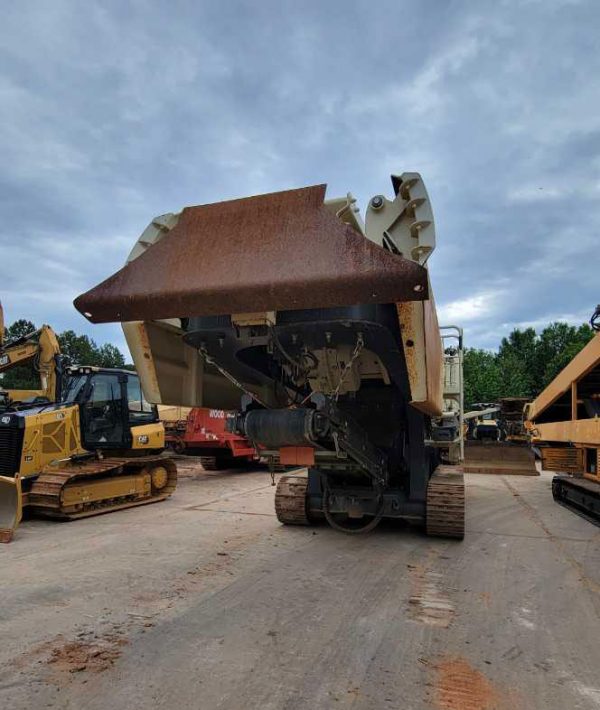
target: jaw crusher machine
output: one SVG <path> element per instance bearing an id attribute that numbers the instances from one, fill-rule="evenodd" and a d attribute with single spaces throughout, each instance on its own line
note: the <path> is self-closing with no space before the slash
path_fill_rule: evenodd
<path id="1" fill-rule="evenodd" d="M 125 267 L 74 301 L 77 308 L 92 322 L 121 322 L 147 397 L 156 404 L 236 409 L 230 428 L 265 451 L 274 463 L 303 467 L 300 472 L 280 477 L 275 497 L 276 513 L 283 523 L 306 524 L 323 516 L 334 528 L 353 533 L 370 531 L 383 517 L 400 518 L 423 525 L 429 534 L 459 538 L 464 535 L 464 489 L 461 469 L 444 464 L 444 447 L 460 437 L 457 417 L 444 417 L 444 354 L 426 262 L 435 248 L 434 220 L 424 183 L 417 172 L 392 177 L 393 199 L 377 194 L 370 200 L 364 223 L 351 194 L 339 199 L 325 199 L 326 185 L 321 185 L 188 208 L 155 218 L 135 244 Z"/>

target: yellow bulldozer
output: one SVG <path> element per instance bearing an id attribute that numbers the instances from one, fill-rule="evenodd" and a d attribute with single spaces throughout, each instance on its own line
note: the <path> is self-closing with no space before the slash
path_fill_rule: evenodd
<path id="1" fill-rule="evenodd" d="M 497 403 L 478 403 L 472 410 L 465 413 L 463 418 L 466 423 L 464 449 L 464 472 L 503 475 L 526 475 L 535 476 L 539 475 L 536 465 L 534 452 L 529 445 L 529 441 L 524 424 L 524 407 L 528 400 L 520 397 L 508 397 L 499 399 Z"/>
<path id="2" fill-rule="evenodd" d="M 165 445 L 163 424 L 159 421 L 157 409 L 145 400 L 137 373 L 125 370 L 63 365 L 57 340 L 51 328 L 44 326 L 39 332 L 0 346 L 0 360 L 5 370 L 17 363 L 35 360 L 43 385 L 41 390 L 9 390 L 0 411 L 0 542 L 10 542 L 23 516 L 24 509 L 41 516 L 69 520 L 165 499 L 176 487 L 176 467 L 172 460 L 161 455 Z"/>
<path id="3" fill-rule="evenodd" d="M 238 410 L 230 429 L 252 441 L 271 461 L 303 469 L 279 478 L 274 505 L 280 522 L 306 525 L 321 516 L 334 528 L 349 533 L 369 532 L 384 518 L 399 518 L 424 526 L 429 534 L 460 538 L 464 535 L 464 487 L 461 469 L 439 463 L 460 457 L 460 415 L 445 408 L 444 399 L 462 401 L 456 391 L 444 391 L 444 354 L 427 264 L 435 246 L 434 220 L 425 185 L 417 172 L 392 176 L 393 198 L 378 194 L 370 199 L 364 222 L 351 194 L 327 200 L 325 184 L 195 207 L 155 218 L 138 240 L 124 268 L 74 301 L 77 308 L 91 322 L 121 322 L 147 397 L 156 404 Z"/>
<path id="4" fill-rule="evenodd" d="M 155 407 L 147 403 L 142 394 L 138 375 L 130 371 L 89 367 L 75 367 L 66 369 L 61 402 L 7 411 L 0 414 L 0 542 L 10 542 L 26 507 L 32 513 L 46 517 L 70 520 L 166 499 L 176 487 L 176 467 L 172 460 L 160 455 L 164 448 L 164 429 Z"/>

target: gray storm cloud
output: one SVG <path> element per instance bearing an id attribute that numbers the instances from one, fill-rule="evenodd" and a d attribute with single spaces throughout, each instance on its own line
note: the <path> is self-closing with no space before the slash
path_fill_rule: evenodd
<path id="1" fill-rule="evenodd" d="M 468 344 L 491 348 L 515 325 L 542 325 L 558 317 L 581 323 L 600 299 L 595 285 L 600 204 L 600 59 L 597 47 L 600 6 L 594 2 L 327 2 L 196 3 L 192 2 L 105 2 L 98 4 L 56 0 L 7 4 L 0 43 L 1 188 L 0 295 L 8 319 L 21 317 L 87 332 L 101 342 L 111 340 L 125 347 L 117 326 L 89 326 L 71 307 L 72 298 L 117 269 L 151 216 L 190 205 L 327 181 L 330 195 L 353 191 L 363 208 L 371 194 L 390 191 L 389 173 L 415 169 L 425 176 L 437 221 L 438 248 L 430 263 L 441 318 L 464 324 Z"/>

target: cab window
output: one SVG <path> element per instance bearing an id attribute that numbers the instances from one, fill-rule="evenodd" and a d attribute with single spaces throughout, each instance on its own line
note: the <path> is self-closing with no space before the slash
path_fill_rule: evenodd
<path id="1" fill-rule="evenodd" d="M 155 414 L 153 406 L 146 400 L 141 389 L 140 379 L 134 375 L 128 375 L 127 390 L 128 405 L 129 415 L 129 419 L 132 424 L 151 422 L 155 420 Z"/>
<path id="2" fill-rule="evenodd" d="M 64 383 L 61 401 L 71 403 L 75 402 L 83 391 L 83 389 L 88 379 L 88 375 L 79 375 L 77 376 L 73 376 L 67 377 Z"/>
<path id="3" fill-rule="evenodd" d="M 100 373 L 91 375 L 90 382 L 91 391 L 84 406 L 85 434 L 86 446 L 100 446 L 121 445 L 124 437 L 123 414 L 122 410 L 121 387 L 118 376 L 106 373 Z"/>

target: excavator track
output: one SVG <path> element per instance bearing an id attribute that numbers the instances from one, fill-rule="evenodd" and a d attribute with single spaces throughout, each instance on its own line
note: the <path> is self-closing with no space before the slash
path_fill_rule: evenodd
<path id="1" fill-rule="evenodd" d="M 276 490 L 275 497 L 275 509 L 278 520 L 283 524 L 296 525 L 311 525 L 307 510 L 308 471 L 304 471 L 300 473 L 284 475 L 279 479 Z"/>
<path id="2" fill-rule="evenodd" d="M 426 531 L 428 535 L 434 536 L 460 539 L 464 539 L 465 517 L 465 502 L 464 479 L 462 471 L 449 466 L 439 466 L 429 480 L 427 492 L 426 517 Z"/>
<path id="3" fill-rule="evenodd" d="M 176 488 L 177 470 L 175 463 L 170 458 L 155 457 L 109 458 L 99 460 L 69 461 L 59 465 L 47 467 L 34 482 L 29 493 L 29 505 L 31 510 L 40 516 L 69 520 L 86 517 L 163 500 L 170 496 Z"/>

